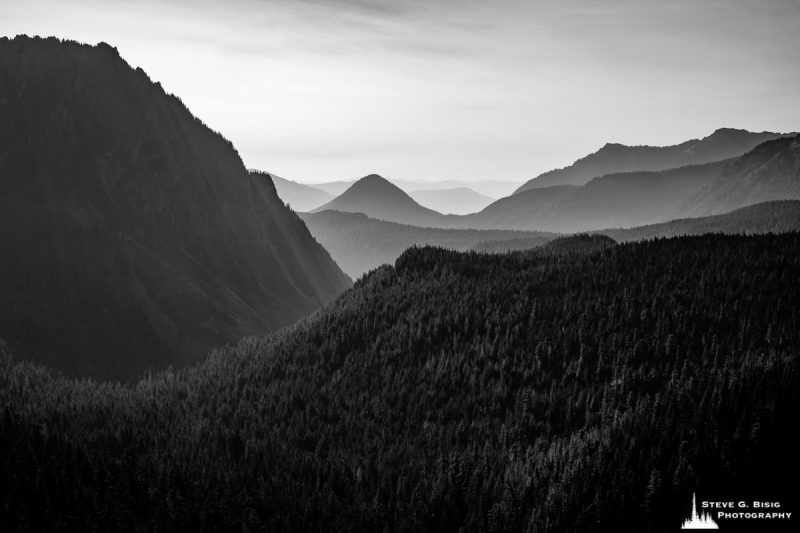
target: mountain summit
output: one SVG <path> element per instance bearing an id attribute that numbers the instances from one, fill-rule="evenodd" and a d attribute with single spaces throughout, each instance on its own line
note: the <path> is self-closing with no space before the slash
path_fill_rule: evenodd
<path id="1" fill-rule="evenodd" d="M 18 356 L 35 359 L 72 374 L 127 379 L 149 368 L 197 361 L 215 346 L 283 327 L 319 308 L 349 286 L 350 281 L 309 233 L 305 225 L 278 197 L 269 176 L 249 175 L 232 144 L 192 115 L 177 97 L 167 94 L 140 69 L 133 70 L 109 44 L 96 46 L 23 36 L 0 41 L 0 217 L 0 335 Z"/>
<path id="2" fill-rule="evenodd" d="M 388 221 L 421 226 L 434 224 L 442 218 L 441 214 L 433 210 L 423 207 L 402 190 L 384 178 L 376 174 L 371 174 L 357 181 L 343 193 L 330 202 L 311 212 L 319 212 L 331 210 L 346 212 L 362 213 L 372 218 Z"/>
<path id="3" fill-rule="evenodd" d="M 515 195 L 527 190 L 560 185 L 584 185 L 594 178 L 608 174 L 637 171 L 658 171 L 685 166 L 709 163 L 743 155 L 764 142 L 793 134 L 766 132 L 755 133 L 740 129 L 720 128 L 705 138 L 690 140 L 677 145 L 661 147 L 653 146 L 631 146 L 615 143 L 608 143 L 599 150 L 578 160 L 570 166 L 546 172 L 527 182 L 517 189 Z"/>

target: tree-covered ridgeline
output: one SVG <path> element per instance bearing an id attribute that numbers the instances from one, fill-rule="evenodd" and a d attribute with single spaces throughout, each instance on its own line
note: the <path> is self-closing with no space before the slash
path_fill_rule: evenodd
<path id="1" fill-rule="evenodd" d="M 216 351 L 204 364 L 180 371 L 155 374 L 133 386 L 70 380 L 5 355 L 0 361 L 0 524 L 4 531 L 670 531 L 677 530 L 696 490 L 701 499 L 780 499 L 787 510 L 795 508 L 798 437 L 797 353 L 800 346 L 800 233 L 744 237 L 711 235 L 582 249 L 578 246 L 500 255 L 452 252 L 434 248 L 410 248 L 394 265 L 373 271 L 335 302 L 287 330 Z"/>

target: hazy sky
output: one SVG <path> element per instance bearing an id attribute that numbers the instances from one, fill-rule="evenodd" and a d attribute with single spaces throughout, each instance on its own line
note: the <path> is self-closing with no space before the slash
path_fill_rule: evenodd
<path id="1" fill-rule="evenodd" d="M 105 41 L 117 47 L 122 57 L 181 98 L 195 115 L 233 141 L 247 165 L 301 181 L 322 181 L 357 177 L 372 172 L 399 179 L 528 179 L 545 170 L 566 165 L 610 141 L 632 144 L 669 144 L 707 135 L 721 126 L 790 132 L 800 127 L 800 0 L 377 0 L 162 0 L 0 0 L 0 35 L 52 35 L 92 43 Z"/>

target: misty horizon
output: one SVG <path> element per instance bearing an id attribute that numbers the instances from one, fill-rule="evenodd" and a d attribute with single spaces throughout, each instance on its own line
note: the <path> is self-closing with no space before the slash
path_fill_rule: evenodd
<path id="1" fill-rule="evenodd" d="M 54 36 L 88 43 L 109 42 L 133 66 L 142 68 L 169 92 L 180 96 L 192 112 L 235 144 L 247 166 L 305 183 L 355 179 L 373 173 L 400 180 L 437 181 L 500 180 L 522 182 L 548 170 L 563 167 L 609 143 L 661 146 L 702 138 L 723 127 L 782 132 L 797 130 L 800 106 L 792 91 L 800 81 L 797 27 L 800 22 L 800 6 L 793 2 L 674 2 L 667 5 L 618 1 L 598 6 L 581 0 L 569 3 L 508 1 L 488 7 L 478 2 L 403 3 L 346 1 L 294 2 L 244 0 L 192 10 L 181 2 L 101 4 L 92 0 L 80 0 L 67 7 L 45 0 L 8 5 L 0 24 L 0 34 Z"/>

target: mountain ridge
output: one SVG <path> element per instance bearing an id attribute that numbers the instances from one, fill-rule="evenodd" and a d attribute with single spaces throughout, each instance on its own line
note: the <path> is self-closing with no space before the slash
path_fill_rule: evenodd
<path id="1" fill-rule="evenodd" d="M 247 335 L 267 333 L 312 312 L 349 286 L 351 282 L 310 234 L 301 219 L 283 205 L 270 178 L 249 175 L 232 143 L 191 114 L 178 97 L 168 94 L 141 69 L 132 69 L 108 43 L 91 46 L 67 40 L 20 37 L 0 40 L 0 186 L 0 299 L 0 334 L 19 356 L 32 358 L 69 373 L 124 380 L 149 369 L 197 361 L 214 347 Z"/>
<path id="2" fill-rule="evenodd" d="M 412 246 L 428 245 L 439 246 L 456 250 L 468 250 L 477 242 L 493 239 L 508 239 L 526 237 L 535 239 L 542 244 L 554 236 L 543 232 L 528 232 L 505 230 L 452 229 L 433 227 L 423 227 L 392 222 L 371 218 L 364 214 L 335 211 L 322 211 L 314 213 L 304 213 L 300 215 L 313 235 L 327 250 L 344 271 L 354 279 L 383 264 L 391 264 L 408 248 Z"/>
<path id="3" fill-rule="evenodd" d="M 732 128 L 719 128 L 703 139 L 692 139 L 676 145 L 664 146 L 634 145 L 626 145 L 618 143 L 607 143 L 597 151 L 576 160 L 573 164 L 546 172 L 530 180 L 518 188 L 514 194 L 534 188 L 556 185 L 582 185 L 594 178 L 614 173 L 641 171 L 658 171 L 724 160 L 744 154 L 763 142 L 784 136 L 796 135 L 796 133 L 754 132 Z"/>
<path id="4" fill-rule="evenodd" d="M 676 219 L 665 222 L 624 229 L 604 229 L 591 231 L 583 235 L 597 235 L 610 237 L 618 242 L 626 242 L 656 238 L 665 238 L 687 236 L 697 236 L 709 233 L 734 234 L 742 234 L 746 235 L 800 231 L 800 200 L 781 200 L 756 204 L 740 208 L 727 213 L 694 218 L 686 218 Z M 473 246 L 473 250 L 494 253 L 532 249 L 542 245 L 538 239 L 523 238 L 480 242 Z"/>
<path id="5" fill-rule="evenodd" d="M 719 214 L 737 208 L 767 201 L 791 199 L 800 199 L 800 135 L 783 137 L 762 143 L 749 152 L 731 161 L 711 183 L 689 199 L 676 211 L 679 216 L 695 216 L 699 213 L 708 215 Z"/>
<path id="6" fill-rule="evenodd" d="M 583 186 L 565 185 L 529 189 L 499 200 L 478 213 L 459 217 L 451 216 L 439 221 L 443 227 L 463 227 L 546 231 L 562 233 L 585 232 L 615 227 L 627 228 L 664 222 L 678 218 L 693 218 L 723 213 L 748 205 L 769 201 L 800 199 L 800 135 L 785 136 L 762 143 L 743 155 L 724 160 L 657 171 L 637 171 L 608 174 L 593 178 Z"/>

